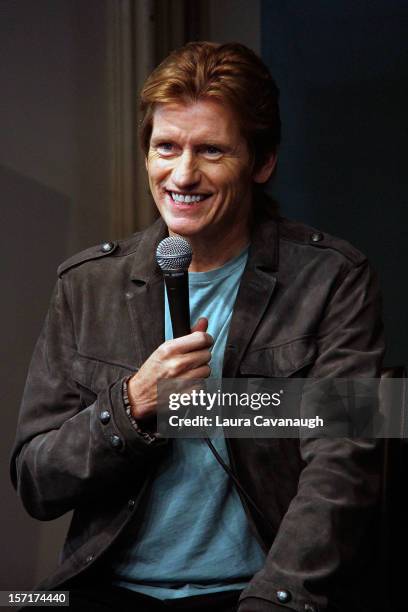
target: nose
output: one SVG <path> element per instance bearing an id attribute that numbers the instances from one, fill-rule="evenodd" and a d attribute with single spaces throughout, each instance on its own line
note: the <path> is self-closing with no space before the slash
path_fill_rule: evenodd
<path id="1" fill-rule="evenodd" d="M 193 152 L 185 150 L 176 160 L 176 164 L 173 170 L 172 177 L 175 186 L 186 189 L 196 186 L 200 181 L 200 173 L 196 157 Z"/>

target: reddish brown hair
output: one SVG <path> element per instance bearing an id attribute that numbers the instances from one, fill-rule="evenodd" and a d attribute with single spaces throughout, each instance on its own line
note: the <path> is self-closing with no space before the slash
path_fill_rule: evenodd
<path id="1" fill-rule="evenodd" d="M 213 99 L 229 105 L 236 114 L 253 159 L 255 168 L 260 167 L 277 148 L 280 141 L 281 126 L 278 101 L 279 91 L 268 69 L 257 55 L 245 46 L 238 43 L 219 44 L 207 42 L 192 42 L 172 52 L 151 74 L 146 81 L 141 93 L 141 105 L 142 117 L 140 137 L 143 150 L 146 156 L 149 148 L 155 105 L 161 103 L 192 102 L 207 98 Z"/>

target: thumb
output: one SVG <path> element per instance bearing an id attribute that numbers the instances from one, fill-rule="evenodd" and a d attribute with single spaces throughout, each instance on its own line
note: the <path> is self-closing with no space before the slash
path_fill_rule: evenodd
<path id="1" fill-rule="evenodd" d="M 200 317 L 193 327 L 191 328 L 191 332 L 200 331 L 204 332 L 207 330 L 208 326 L 208 319 L 205 317 Z"/>

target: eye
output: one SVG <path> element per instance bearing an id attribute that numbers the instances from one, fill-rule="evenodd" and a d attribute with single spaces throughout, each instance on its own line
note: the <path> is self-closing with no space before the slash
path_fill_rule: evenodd
<path id="1" fill-rule="evenodd" d="M 210 158 L 216 158 L 222 155 L 222 151 L 216 146 L 214 145 L 205 145 L 202 150 L 205 155 Z"/>
<path id="2" fill-rule="evenodd" d="M 155 148 L 161 155 L 166 156 L 172 154 L 174 151 L 174 145 L 170 142 L 161 142 L 163 143 L 158 143 Z"/>

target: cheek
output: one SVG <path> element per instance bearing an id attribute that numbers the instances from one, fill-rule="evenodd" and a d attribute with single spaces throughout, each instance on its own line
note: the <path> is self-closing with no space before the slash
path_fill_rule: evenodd
<path id="1" fill-rule="evenodd" d="M 241 188 L 243 184 L 250 182 L 250 179 L 246 165 L 244 167 L 242 163 L 237 163 L 237 160 L 231 160 L 225 160 L 223 164 L 216 167 L 211 167 L 211 180 L 220 188 L 234 191 Z"/>
<path id="2" fill-rule="evenodd" d="M 160 168 L 157 163 L 157 161 L 153 161 L 148 164 L 147 169 L 149 185 L 152 187 L 157 185 L 161 180 L 162 174 L 163 174 Z"/>
<path id="3" fill-rule="evenodd" d="M 227 206 L 231 200 L 235 200 L 243 192 L 246 182 L 241 176 L 234 174 L 227 175 L 229 176 L 223 175 L 222 180 L 217 183 L 220 191 L 223 193 L 224 202 Z"/>
<path id="4" fill-rule="evenodd" d="M 161 159 L 157 159 L 153 158 L 148 162 L 147 166 L 147 170 L 149 178 L 149 182 L 158 182 L 162 180 L 167 177 L 172 170 L 172 163 L 168 160 Z"/>
<path id="5" fill-rule="evenodd" d="M 206 174 L 212 184 L 221 190 L 228 190 L 232 188 L 234 184 L 234 174 L 228 168 L 224 166 L 219 166 L 221 167 L 211 168 Z"/>

